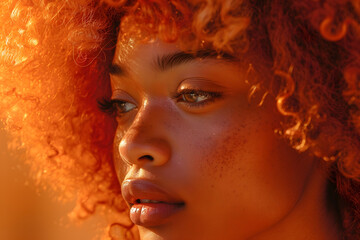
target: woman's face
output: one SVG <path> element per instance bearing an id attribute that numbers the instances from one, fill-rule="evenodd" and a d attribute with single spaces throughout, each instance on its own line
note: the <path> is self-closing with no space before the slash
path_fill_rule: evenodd
<path id="1" fill-rule="evenodd" d="M 111 76 L 112 86 L 112 99 L 116 100 L 118 127 L 115 142 L 116 146 L 115 165 L 122 188 L 123 197 L 129 202 L 131 220 L 138 225 L 142 239 L 243 239 L 254 236 L 275 226 L 291 212 L 301 197 L 314 162 L 293 150 L 273 133 L 279 127 L 280 117 L 275 107 L 275 100 L 269 96 L 260 108 L 249 102 L 247 98 L 250 85 L 245 83 L 246 67 L 229 59 L 204 54 L 202 59 L 194 58 L 178 49 L 176 44 L 168 44 L 157 41 L 144 44 L 136 44 L 132 47 L 118 47 L 114 58 Z"/>

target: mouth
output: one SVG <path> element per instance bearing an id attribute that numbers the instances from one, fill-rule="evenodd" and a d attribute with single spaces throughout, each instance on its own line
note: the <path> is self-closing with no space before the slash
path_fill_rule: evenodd
<path id="1" fill-rule="evenodd" d="M 175 203 L 170 203 L 161 201 L 146 199 L 136 199 L 134 203 L 129 203 L 130 206 L 134 206 L 132 205 L 136 204 L 152 203 L 157 204 L 161 203 L 164 204 L 171 204 L 180 205 L 184 205 L 184 203 L 183 202 Z"/>
<path id="2" fill-rule="evenodd" d="M 185 207 L 185 202 L 157 185 L 147 180 L 135 179 L 124 180 L 122 184 L 122 195 L 127 202 L 130 208 L 130 218 L 133 223 L 137 225 L 149 227 L 162 225 L 169 221 L 176 216 L 178 212 L 182 211 Z"/>

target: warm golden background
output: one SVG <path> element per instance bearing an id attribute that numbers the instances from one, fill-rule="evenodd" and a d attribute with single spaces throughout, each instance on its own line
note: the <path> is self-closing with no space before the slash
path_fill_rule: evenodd
<path id="1" fill-rule="evenodd" d="M 100 218 L 93 218 L 78 226 L 69 222 L 67 218 L 67 214 L 72 208 L 72 202 L 66 205 L 55 202 L 48 192 L 45 192 L 36 188 L 33 180 L 28 177 L 28 168 L 23 163 L 23 153 L 11 151 L 7 150 L 7 145 L 10 139 L 9 135 L 0 127 L 0 222 L 0 240 L 84 240 L 99 239 L 101 220 Z"/>

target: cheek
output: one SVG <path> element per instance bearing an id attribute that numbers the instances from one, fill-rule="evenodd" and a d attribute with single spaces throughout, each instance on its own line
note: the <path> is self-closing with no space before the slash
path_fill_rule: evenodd
<path id="1" fill-rule="evenodd" d="M 191 147 L 197 149 L 198 158 L 198 170 L 214 180 L 220 180 L 225 176 L 231 175 L 229 173 L 241 174 L 248 172 L 252 165 L 265 159 L 259 156 L 265 154 L 266 148 L 273 144 L 275 124 L 272 122 L 262 120 L 255 110 L 248 107 L 240 106 L 242 111 L 237 111 L 233 109 L 225 111 L 221 114 L 218 114 L 219 118 L 207 124 L 203 121 L 203 127 L 198 129 L 205 129 L 197 136 L 204 136 Z M 232 179 L 237 179 L 235 174 Z"/>
<path id="2" fill-rule="evenodd" d="M 250 230 L 254 226 L 261 228 L 268 226 L 285 216 L 294 206 L 301 195 L 311 164 L 287 145 L 285 141 L 275 136 L 274 130 L 278 121 L 274 118 L 274 114 L 259 115 L 253 111 L 242 111 L 242 115 L 228 115 L 231 120 L 218 122 L 212 132 L 206 131 L 199 133 L 208 136 L 201 139 L 193 146 L 188 147 L 193 150 L 186 153 L 192 152 L 197 160 L 193 165 L 193 195 L 198 203 L 206 202 L 211 205 L 203 209 L 202 215 L 207 215 L 207 209 L 219 209 L 217 216 L 226 216 L 234 221 L 241 222 L 248 231 L 257 231 L 256 229 Z M 208 199 L 215 199 L 210 203 Z"/>
<path id="3" fill-rule="evenodd" d="M 221 179 L 225 173 L 225 176 L 228 171 L 235 170 L 231 167 L 237 166 L 236 162 L 240 160 L 241 154 L 238 153 L 243 153 L 246 151 L 245 147 L 248 143 L 248 139 L 247 132 L 244 126 L 240 126 L 240 124 L 234 128 L 226 129 L 222 130 L 218 133 L 207 139 L 204 142 L 203 150 L 204 156 L 198 158 L 202 159 L 200 166 L 200 171 L 206 172 L 207 175 L 211 175 L 214 180 Z M 239 171 L 242 169 L 238 169 Z"/>

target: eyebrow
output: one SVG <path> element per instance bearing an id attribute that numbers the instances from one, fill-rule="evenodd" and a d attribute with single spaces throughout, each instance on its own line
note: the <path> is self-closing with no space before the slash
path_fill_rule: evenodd
<path id="1" fill-rule="evenodd" d="M 224 52 L 219 52 L 211 49 L 209 50 L 199 50 L 195 52 L 185 52 L 181 51 L 161 56 L 158 56 L 155 60 L 153 64 L 155 69 L 162 71 L 165 71 L 179 65 L 184 64 L 197 59 L 217 59 L 222 61 L 233 62 L 239 61 L 236 57 L 228 53 Z M 116 63 L 112 63 L 109 67 L 109 73 L 112 75 L 122 76 L 127 75 L 126 69 L 121 65 Z"/>

